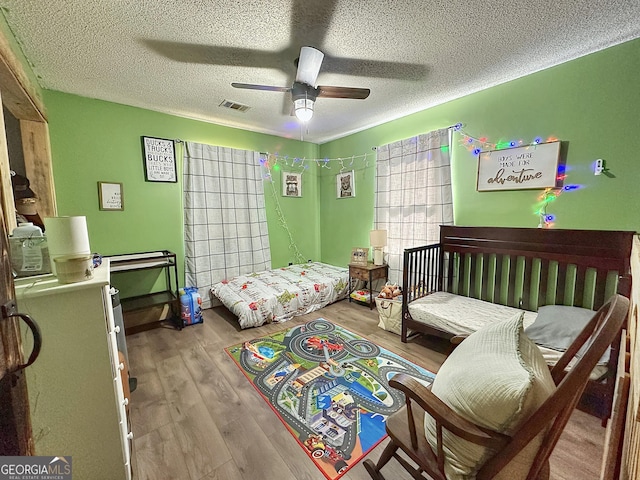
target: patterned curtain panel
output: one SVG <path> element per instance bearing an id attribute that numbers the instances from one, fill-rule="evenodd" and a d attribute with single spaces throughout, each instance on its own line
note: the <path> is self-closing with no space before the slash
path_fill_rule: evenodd
<path id="1" fill-rule="evenodd" d="M 210 287 L 219 281 L 242 274 L 271 268 L 271 260 L 259 153 L 215 146 L 186 142 L 185 147 L 183 175 L 184 195 L 185 257 L 185 280 L 187 286 L 197 286 L 203 301 L 203 308 L 209 308 L 211 304 Z"/>
<path id="2" fill-rule="evenodd" d="M 387 229 L 388 234 L 386 254 L 389 270 L 389 281 L 401 284 L 402 280 L 403 259 L 404 249 L 439 242 L 439 224 L 453 224 L 453 207 L 450 164 L 450 146 L 451 133 L 449 128 L 435 131 L 382 146 L 377 148 L 375 211 L 375 229 Z"/>

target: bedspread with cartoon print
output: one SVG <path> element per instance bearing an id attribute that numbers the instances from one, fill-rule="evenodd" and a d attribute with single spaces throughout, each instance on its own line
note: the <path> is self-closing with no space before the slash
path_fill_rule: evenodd
<path id="1" fill-rule="evenodd" d="M 347 296 L 348 288 L 348 269 L 317 262 L 311 262 L 276 269 L 242 275 L 215 284 L 210 291 L 237 317 L 241 328 L 255 327 L 266 323 L 286 321 L 294 316 L 310 313 Z"/>

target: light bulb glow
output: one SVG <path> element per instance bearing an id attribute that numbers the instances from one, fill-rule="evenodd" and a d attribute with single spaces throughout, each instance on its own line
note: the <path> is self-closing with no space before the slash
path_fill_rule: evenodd
<path id="1" fill-rule="evenodd" d="M 303 122 L 307 122 L 312 118 L 313 114 L 314 100 L 307 98 L 302 98 L 294 100 L 294 108 L 295 114 L 298 119 Z"/>

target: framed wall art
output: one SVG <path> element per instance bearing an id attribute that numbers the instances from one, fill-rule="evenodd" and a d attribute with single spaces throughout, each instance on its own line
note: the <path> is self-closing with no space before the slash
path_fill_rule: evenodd
<path id="1" fill-rule="evenodd" d="M 173 183 L 177 182 L 177 173 L 176 164 L 175 145 L 174 140 L 142 136 L 143 155 L 145 172 L 145 180 L 149 182 L 169 182 Z"/>
<path id="2" fill-rule="evenodd" d="M 350 263 L 356 265 L 367 265 L 368 263 L 369 252 L 369 248 L 365 247 L 357 247 L 352 249 L 351 255 L 351 259 Z"/>
<path id="3" fill-rule="evenodd" d="M 99 209 L 105 211 L 120 211 L 124 210 L 123 197 L 123 188 L 122 183 L 108 182 L 98 182 Z"/>
<path id="4" fill-rule="evenodd" d="M 478 159 L 477 191 L 488 191 L 553 188 L 557 186 L 558 168 L 560 157 L 560 141 L 491 151 L 481 152 Z"/>
<path id="5" fill-rule="evenodd" d="M 282 171 L 282 195 L 288 197 L 302 197 L 302 174 L 294 172 L 288 172 Z"/>
<path id="6" fill-rule="evenodd" d="M 336 176 L 336 180 L 337 198 L 350 198 L 355 197 L 355 173 L 352 169 L 352 171 L 338 173 Z"/>

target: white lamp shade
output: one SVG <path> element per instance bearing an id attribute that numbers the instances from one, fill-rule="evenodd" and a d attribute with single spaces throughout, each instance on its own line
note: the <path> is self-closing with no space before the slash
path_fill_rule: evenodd
<path id="1" fill-rule="evenodd" d="M 296 116 L 300 121 L 305 122 L 309 121 L 313 115 L 314 100 L 308 98 L 302 98 L 294 100 L 294 111 Z"/>
<path id="2" fill-rule="evenodd" d="M 387 245 L 387 230 L 371 230 L 370 233 L 370 245 L 374 247 L 383 247 Z"/>

